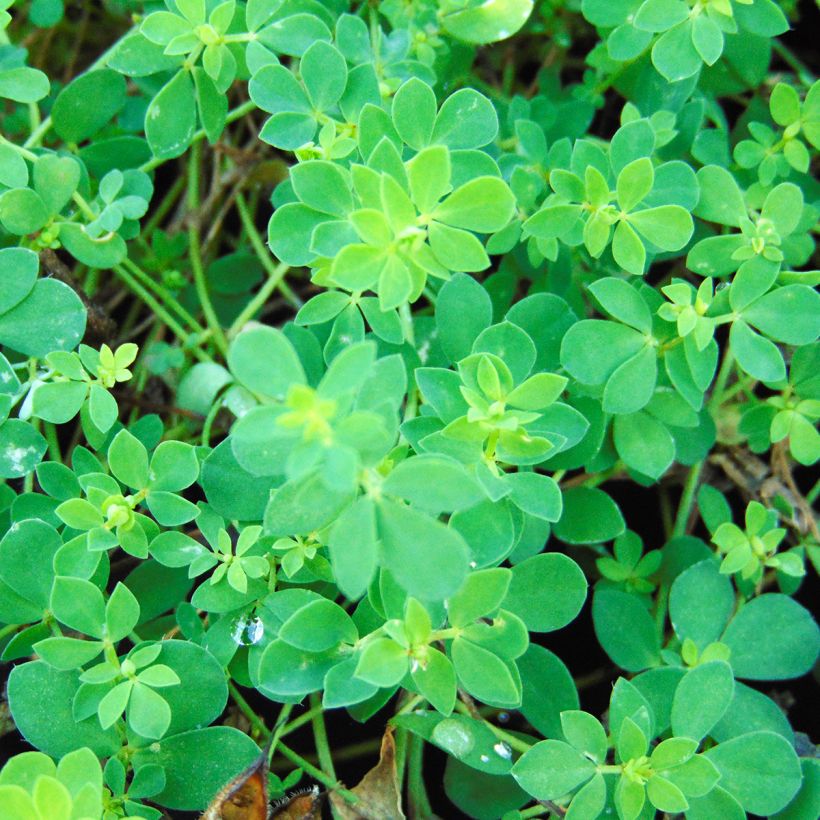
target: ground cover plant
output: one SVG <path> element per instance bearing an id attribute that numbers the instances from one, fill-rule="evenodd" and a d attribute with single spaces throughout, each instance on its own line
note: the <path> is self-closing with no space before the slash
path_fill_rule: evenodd
<path id="1" fill-rule="evenodd" d="M 197 0 L 4 3 L 0 16 L 0 642 L 5 672 L 0 815 L 7 820 L 187 816 L 265 818 L 268 795 L 278 818 L 568 818 L 814 819 L 820 812 L 820 769 L 811 735 L 811 678 L 820 638 L 808 605 L 820 555 L 811 470 L 820 457 L 820 277 L 812 259 L 817 222 L 820 89 L 811 72 L 811 4 L 765 0 L 246 0 Z M 238 787 L 257 802 L 242 809 L 224 803 Z"/>

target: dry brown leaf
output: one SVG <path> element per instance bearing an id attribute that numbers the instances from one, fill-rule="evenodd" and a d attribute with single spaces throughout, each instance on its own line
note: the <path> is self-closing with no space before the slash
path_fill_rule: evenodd
<path id="1" fill-rule="evenodd" d="M 331 802 L 343 820 L 405 820 L 405 815 L 401 807 L 401 796 L 399 791 L 395 757 L 396 750 L 392 727 L 388 727 L 382 739 L 379 763 L 365 775 L 358 785 L 351 790 L 360 800 L 356 805 L 347 804 L 338 794 L 331 793 Z"/>
<path id="2" fill-rule="evenodd" d="M 268 752 L 267 747 L 253 763 L 237 775 L 218 792 L 205 812 L 201 815 L 200 820 L 267 820 L 269 811 L 267 785 L 267 758 Z"/>
<path id="3" fill-rule="evenodd" d="M 321 810 L 323 796 L 315 785 L 312 789 L 298 793 L 279 802 L 275 807 L 271 816 L 271 820 L 320 820 L 322 815 Z"/>

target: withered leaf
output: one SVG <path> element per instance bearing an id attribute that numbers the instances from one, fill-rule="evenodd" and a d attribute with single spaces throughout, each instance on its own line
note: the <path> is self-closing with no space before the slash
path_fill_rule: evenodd
<path id="1" fill-rule="evenodd" d="M 388 727 L 382 739 L 379 763 L 365 775 L 358 785 L 351 790 L 360 800 L 354 805 L 347 804 L 342 797 L 332 793 L 331 800 L 335 809 L 344 820 L 405 820 L 405 815 L 401 807 L 401 796 L 399 791 L 395 757 L 396 750 L 392 727 Z"/>
<path id="2" fill-rule="evenodd" d="M 312 789 L 294 795 L 281 801 L 275 806 L 270 820 L 320 820 L 323 796 L 315 785 Z"/>
<path id="3" fill-rule="evenodd" d="M 268 751 L 266 747 L 257 759 L 225 785 L 216 795 L 207 809 L 201 816 L 200 820 L 267 820 L 269 811 L 267 785 L 267 759 Z"/>

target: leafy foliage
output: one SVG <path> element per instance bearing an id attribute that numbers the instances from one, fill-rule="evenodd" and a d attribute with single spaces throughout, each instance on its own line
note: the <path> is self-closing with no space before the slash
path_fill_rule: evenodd
<path id="1" fill-rule="evenodd" d="M 819 627 L 798 598 L 820 555 L 805 472 L 820 459 L 820 277 L 812 267 L 819 193 L 811 172 L 820 139 L 819 83 L 777 37 L 798 17 L 794 4 L 760 0 L 416 0 L 409 2 L 174 0 L 94 6 L 92 26 L 66 17 L 61 0 L 35 0 L 0 12 L 0 557 L 0 642 L 12 722 L 33 750 L 13 756 L 0 773 L 0 816 L 16 819 L 152 817 L 205 808 L 222 785 L 257 760 L 262 741 L 293 768 L 268 784 L 281 797 L 306 773 L 329 791 L 339 816 L 396 801 L 404 789 L 411 816 L 434 816 L 421 768 L 426 745 L 445 751 L 445 811 L 477 818 L 567 817 L 816 817 L 819 796 L 815 755 L 771 698 L 743 681 L 788 681 L 810 673 L 820 650 Z M 349 792 L 337 781 L 323 715 L 337 709 L 364 724 L 391 704 L 378 775 Z M 611 694 L 606 719 L 583 709 L 575 657 L 558 658 L 542 636 L 568 627 L 580 653 L 597 652 Z M 288 735 L 311 720 L 319 765 L 292 750 Z M 598 647 L 581 638 L 588 612 Z M 311 718 L 291 714 L 307 699 Z"/>

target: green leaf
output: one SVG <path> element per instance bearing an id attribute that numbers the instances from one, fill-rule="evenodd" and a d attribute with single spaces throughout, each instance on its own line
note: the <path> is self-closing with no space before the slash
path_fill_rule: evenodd
<path id="1" fill-rule="evenodd" d="M 442 21 L 446 31 L 455 37 L 468 43 L 483 44 L 505 39 L 516 33 L 526 22 L 533 9 L 533 0 L 495 0 L 491 3 L 471 2 L 467 8 L 456 10 L 444 16 Z"/>
<path id="2" fill-rule="evenodd" d="M 564 491 L 564 507 L 562 516 L 555 528 L 556 536 L 567 543 L 576 544 L 596 543 L 612 540 L 625 531 L 624 519 L 617 505 L 605 492 L 597 488 L 578 487 Z"/>
<path id="3" fill-rule="evenodd" d="M 10 709 L 17 728 L 28 742 L 40 750 L 58 759 L 77 749 L 88 747 L 99 757 L 107 757 L 116 753 L 121 746 L 120 736 L 115 729 L 102 730 L 96 716 L 76 722 L 72 713 L 72 703 L 79 687 L 76 671 L 63 672 L 50 667 L 41 660 L 17 665 L 11 670 L 7 691 Z M 49 692 L 49 699 L 43 698 L 43 692 Z"/>
<path id="4" fill-rule="evenodd" d="M 586 384 L 596 385 L 605 383 L 618 367 L 635 355 L 644 345 L 644 340 L 641 334 L 631 328 L 617 323 L 598 320 L 583 320 L 572 325 L 565 334 L 561 346 L 561 363 L 573 377 Z"/>
<path id="5" fill-rule="evenodd" d="M 792 345 L 803 345 L 812 343 L 820 334 L 820 295 L 812 288 L 805 285 L 794 284 L 778 288 L 762 296 L 742 311 L 744 319 L 772 339 Z"/>
<path id="6" fill-rule="evenodd" d="M 39 259 L 33 251 L 25 248 L 2 248 L 0 252 L 0 314 L 5 313 L 25 299 L 35 286 L 39 267 Z"/>
<path id="7" fill-rule="evenodd" d="M 697 176 L 700 189 L 700 197 L 694 213 L 701 218 L 711 222 L 738 227 L 746 216 L 746 208 L 742 193 L 735 178 L 726 169 L 716 165 L 707 165 L 698 171 Z"/>
<path id="8" fill-rule="evenodd" d="M 31 473 L 42 458 L 46 451 L 47 445 L 45 438 L 28 423 L 17 419 L 9 419 L 0 424 L 0 478 L 19 478 Z"/>
<path id="9" fill-rule="evenodd" d="M 659 479 L 673 462 L 675 455 L 675 443 L 666 426 L 647 413 L 639 412 L 626 415 L 617 415 L 613 423 L 613 437 L 616 450 L 627 466 L 655 480 Z"/>
<path id="10" fill-rule="evenodd" d="M 631 162 L 622 169 L 618 175 L 616 186 L 616 192 L 618 203 L 622 211 L 630 213 L 648 194 L 654 185 L 654 170 L 651 160 L 647 157 L 642 157 Z"/>
<path id="11" fill-rule="evenodd" d="M 451 149 L 467 149 L 480 148 L 492 142 L 498 131 L 498 117 L 492 104 L 488 98 L 471 88 L 462 88 L 447 97 L 443 103 L 436 117 L 431 139 L 433 143 L 446 145 Z"/>
<path id="12" fill-rule="evenodd" d="M 436 324 L 442 349 L 451 362 L 457 362 L 471 353 L 473 342 L 485 328 L 489 327 L 492 321 L 492 303 L 485 289 L 472 278 L 464 274 L 456 274 L 441 287 L 436 305 Z"/>
<path id="13" fill-rule="evenodd" d="M 448 620 L 454 626 L 459 627 L 464 626 L 482 617 L 492 615 L 505 600 L 512 576 L 511 571 L 505 568 L 495 568 L 475 571 L 469 574 L 461 588 L 448 601 Z"/>
<path id="14" fill-rule="evenodd" d="M 394 96 L 392 106 L 392 117 L 395 128 L 402 140 L 417 151 L 429 144 L 433 131 L 437 108 L 435 94 L 428 84 L 414 77 L 402 84 Z"/>
<path id="15" fill-rule="evenodd" d="M 530 631 L 547 632 L 563 628 L 579 614 L 586 598 L 587 584 L 585 576 L 578 565 L 570 558 L 560 553 L 547 553 L 531 557 L 513 567 L 510 587 L 503 606 L 520 617 Z"/>
<path id="16" fill-rule="evenodd" d="M 561 713 L 560 720 L 564 736 L 573 747 L 600 763 L 605 761 L 609 745 L 604 727 L 595 717 L 588 713 L 578 710 L 566 710 Z"/>
<path id="17" fill-rule="evenodd" d="M 382 486 L 385 493 L 403 498 L 422 511 L 435 515 L 444 512 L 453 512 L 471 507 L 484 497 L 483 489 L 458 461 L 441 456 L 423 454 L 401 461 L 388 475 Z"/>
<path id="18" fill-rule="evenodd" d="M 464 230 L 450 227 L 438 222 L 430 224 L 429 233 L 430 246 L 437 261 L 448 270 L 455 271 L 477 272 L 484 270 L 490 266 L 490 261 L 484 248 L 475 235 Z"/>
<path id="19" fill-rule="evenodd" d="M 421 600 L 441 600 L 450 596 L 461 586 L 467 574 L 468 564 L 468 549 L 463 539 L 457 532 L 424 514 L 389 501 L 383 501 L 377 509 L 378 532 L 383 546 L 385 565 L 408 594 Z"/>
<path id="20" fill-rule="evenodd" d="M 121 430 L 113 439 L 109 448 L 108 455 L 109 465 L 114 476 L 130 488 L 143 489 L 148 485 L 150 472 L 147 450 L 140 440 L 126 430 Z"/>
<path id="21" fill-rule="evenodd" d="M 660 661 L 658 637 L 654 622 L 641 599 L 634 595 L 614 589 L 599 588 L 594 595 L 592 613 L 596 636 L 609 657 L 618 665 L 630 672 L 637 672 L 650 667 L 658 665 Z"/>
<path id="22" fill-rule="evenodd" d="M 700 650 L 719 638 L 735 606 L 735 594 L 730 580 L 719 572 L 717 563 L 710 559 L 693 565 L 680 574 L 675 580 L 670 590 L 669 603 L 670 620 L 676 634 L 681 641 L 688 639 L 694 641 Z"/>
<path id="23" fill-rule="evenodd" d="M 151 799 L 170 809 L 181 811 L 203 810 L 214 795 L 214 783 L 227 783 L 259 757 L 259 747 L 248 735 L 228 726 L 214 726 L 172 735 L 160 740 L 157 749 L 147 747 L 134 755 L 134 764 L 137 770 L 146 765 L 160 765 L 165 773 L 165 782 L 163 790 Z"/>
<path id="24" fill-rule="evenodd" d="M 687 243 L 692 235 L 694 227 L 691 214 L 679 205 L 663 205 L 657 207 L 635 212 L 629 214 L 629 223 L 646 239 L 665 251 L 677 251 L 682 249 Z"/>
<path id="25" fill-rule="evenodd" d="M 56 577 L 52 591 L 50 607 L 57 619 L 70 628 L 99 639 L 103 638 L 105 627 L 105 605 L 102 594 L 98 588 L 90 582 L 79 578 Z"/>
<path id="26" fill-rule="evenodd" d="M 407 673 L 409 665 L 408 653 L 404 648 L 390 638 L 378 637 L 366 644 L 360 656 L 355 673 L 357 677 L 381 688 L 393 687 L 397 685 Z"/>
<path id="27" fill-rule="evenodd" d="M 316 599 L 294 612 L 281 626 L 279 633 L 281 639 L 298 648 L 313 652 L 322 652 L 342 642 L 353 644 L 358 640 L 358 633 L 352 620 L 340 606 L 326 599 Z"/>
<path id="28" fill-rule="evenodd" d="M 375 511 L 371 500 L 363 498 L 347 508 L 337 520 L 331 530 L 329 545 L 330 556 L 335 580 L 344 594 L 352 600 L 356 600 L 365 592 L 375 572 L 377 563 L 377 547 L 375 523 Z"/>
<path id="29" fill-rule="evenodd" d="M 472 696 L 489 705 L 501 708 L 515 708 L 521 704 L 521 684 L 515 666 L 504 660 L 493 652 L 463 637 L 458 637 L 453 642 L 451 649 L 451 656 L 455 671 L 461 684 Z"/>
<path id="30" fill-rule="evenodd" d="M 741 319 L 736 319 L 732 324 L 730 332 L 730 345 L 740 367 L 750 375 L 764 382 L 778 382 L 784 380 L 786 376 L 785 366 L 782 355 L 774 344 L 752 330 L 746 322 Z"/>
<path id="31" fill-rule="evenodd" d="M 308 47 L 302 57 L 300 64 L 300 72 L 309 97 L 316 111 L 326 111 L 338 102 L 344 92 L 347 81 L 347 64 L 342 54 L 330 43 L 319 40 Z"/>
<path id="32" fill-rule="evenodd" d="M 820 631 L 808 611 L 788 596 L 776 593 L 767 593 L 754 598 L 743 606 L 729 624 L 721 640 L 731 649 L 730 663 L 736 676 L 753 680 L 782 680 L 801 676 L 812 668 L 820 650 Z"/>
<path id="33" fill-rule="evenodd" d="M 593 282 L 589 287 L 590 291 L 602 307 L 614 318 L 628 325 L 645 334 L 651 333 L 652 325 L 652 317 L 646 301 L 639 295 L 638 291 L 625 281 L 614 277 L 606 277 Z"/>
<path id="34" fill-rule="evenodd" d="M 566 743 L 556 740 L 544 740 L 536 744 L 523 755 L 513 766 L 513 775 L 518 783 L 531 795 L 540 800 L 551 800 L 563 796 L 591 778 L 596 770 L 595 764 Z"/>
<path id="35" fill-rule="evenodd" d="M 604 390 L 602 408 L 606 412 L 622 415 L 635 413 L 647 405 L 651 399 L 657 382 L 657 349 L 651 345 L 646 345 L 633 356 L 616 368 L 609 378 Z M 659 456 L 659 460 L 669 456 L 669 446 L 667 445 Z"/>
<path id="36" fill-rule="evenodd" d="M 293 384 L 304 384 L 306 380 L 302 365 L 292 344 L 281 331 L 267 326 L 255 326 L 242 331 L 234 340 L 228 352 L 228 365 L 233 375 L 250 390 L 259 394 L 281 400 L 285 398 L 288 388 Z"/>
<path id="37" fill-rule="evenodd" d="M 39 194 L 28 188 L 17 188 L 0 193 L 0 222 L 9 233 L 19 236 L 37 232 L 44 227 L 50 217 L 45 204 Z"/>
<path id="38" fill-rule="evenodd" d="M 94 135 L 114 117 L 124 107 L 126 99 L 126 83 L 123 76 L 110 68 L 103 68 L 80 75 L 61 90 L 54 103 L 51 113 L 54 130 L 64 140 L 69 143 L 78 143 Z"/>
<path id="39" fill-rule="evenodd" d="M 118 583 L 106 604 L 105 611 L 105 618 L 106 636 L 115 643 L 128 636 L 138 623 L 140 614 L 140 606 L 135 596 L 124 584 Z"/>
<path id="40" fill-rule="evenodd" d="M 512 217 L 515 209 L 515 198 L 506 183 L 496 177 L 489 176 L 473 179 L 458 188 L 432 212 L 433 218 L 450 226 L 483 233 L 491 233 L 504 227 Z"/>
<path id="41" fill-rule="evenodd" d="M 17 523 L 5 533 L 0 542 L 0 579 L 20 596 L 35 605 L 41 612 L 48 607 L 54 576 L 53 564 L 55 555 L 62 545 L 60 536 L 54 528 L 46 522 L 35 519 L 29 519 Z M 8 421 L 0 430 L 8 426 Z M 25 620 L 35 620 L 37 616 Z"/>
<path id="42" fill-rule="evenodd" d="M 780 735 L 763 731 L 746 734 L 724 742 L 704 753 L 706 757 L 716 766 L 721 775 L 720 785 L 737 799 L 748 813 L 770 815 L 784 808 L 798 791 L 801 780 L 800 764 L 792 746 Z"/>
<path id="43" fill-rule="evenodd" d="M 533 472 L 519 472 L 507 474 L 506 483 L 511 489 L 510 498 L 517 507 L 529 515 L 551 522 L 557 522 L 561 516 L 563 505 L 560 489 L 553 479 Z"/>
<path id="44" fill-rule="evenodd" d="M 196 121 L 195 89 L 190 72 L 181 69 L 160 90 L 150 103 L 146 111 L 145 120 L 145 131 L 147 140 L 155 157 L 162 159 L 170 159 L 181 155 L 189 147 L 195 131 Z"/>
<path id="45" fill-rule="evenodd" d="M 727 710 L 734 694 L 734 681 L 731 668 L 726 662 L 717 660 L 702 664 L 688 671 L 679 683 L 675 693 L 672 708 L 672 728 L 675 735 L 682 736 L 699 740 L 706 736 Z"/>

